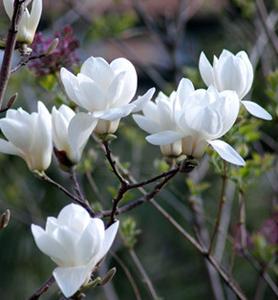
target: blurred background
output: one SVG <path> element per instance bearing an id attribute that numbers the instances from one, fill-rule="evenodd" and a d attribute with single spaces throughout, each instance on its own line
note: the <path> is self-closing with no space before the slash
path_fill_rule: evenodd
<path id="1" fill-rule="evenodd" d="M 21 106 L 30 111 L 35 111 L 37 100 L 42 100 L 49 108 L 67 102 L 59 78 L 59 71 L 62 66 L 77 72 L 82 62 L 89 56 L 101 56 L 109 61 L 122 56 L 132 61 L 137 69 L 139 78 L 138 95 L 153 86 L 167 94 L 177 87 L 178 81 L 183 77 L 189 77 L 197 88 L 204 87 L 198 71 L 198 60 L 202 50 L 212 62 L 213 55 L 219 55 L 224 48 L 236 53 L 241 50 L 248 52 L 255 71 L 255 79 L 252 91 L 248 97 L 266 108 L 273 116 L 273 121 L 263 122 L 246 115 L 226 137 L 248 161 L 245 168 L 228 167 L 229 180 L 226 191 L 225 216 L 217 237 L 215 254 L 217 258 L 239 283 L 249 299 L 277 299 L 258 273 L 266 271 L 273 279 L 277 281 L 278 269 L 276 262 L 278 235 L 277 197 L 278 193 L 278 128 L 277 124 L 278 108 L 278 39 L 276 34 L 278 18 L 278 2 L 258 0 L 102 0 L 44 0 L 44 9 L 38 32 L 32 46 L 34 56 L 45 53 L 54 38 L 59 36 L 59 44 L 52 54 L 41 59 L 35 59 L 12 74 L 6 99 L 18 92 L 19 96 L 15 106 Z M 190 244 L 181 237 L 150 204 L 146 204 L 120 217 L 122 230 L 110 254 L 101 266 L 100 275 L 115 266 L 118 270 L 112 283 L 88 291 L 87 299 L 125 300 L 136 299 L 128 277 L 132 277 L 139 289 L 142 299 L 152 299 L 138 268 L 137 257 L 144 268 L 161 299 L 181 300 L 205 299 L 236 299 L 233 294 Z M 23 160 L 0 154 L 0 212 L 10 208 L 12 216 L 9 226 L 0 232 L 0 299 L 27 299 L 50 276 L 55 265 L 35 247 L 30 230 L 31 223 L 44 225 L 47 215 L 56 216 L 61 208 L 70 201 L 65 195 L 29 172 Z M 156 199 L 181 225 L 206 243 L 214 225 L 220 195 L 221 175 L 223 164 L 216 155 L 208 151 L 198 168 L 188 176 L 179 174 Z M 117 133 L 118 139 L 112 142 L 112 151 L 138 180 L 146 179 L 168 168 L 157 147 L 146 144 L 145 135 L 130 118 L 124 118 Z M 88 198 L 97 209 L 111 207 L 111 200 L 117 191 L 118 183 L 105 162 L 104 156 L 98 145 L 92 140 L 86 148 L 82 162 L 78 168 L 80 182 Z M 253 266 L 243 255 L 239 240 L 240 204 L 241 195 L 244 199 L 246 208 L 246 233 L 248 237 L 248 250 L 252 255 Z M 48 174 L 62 184 L 70 186 L 69 175 L 60 169 L 54 158 Z M 5 38 L 10 24 L 0 1 L 0 37 Z M 41 299 L 59 299 L 57 288 L 53 286 Z M 140 193 L 132 192 L 123 200 L 127 202 L 138 197 Z M 18 54 L 14 58 L 14 67 L 22 60 Z"/>

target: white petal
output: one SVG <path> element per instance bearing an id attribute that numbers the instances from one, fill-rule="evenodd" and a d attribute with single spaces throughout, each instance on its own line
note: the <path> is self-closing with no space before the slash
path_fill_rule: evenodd
<path id="1" fill-rule="evenodd" d="M 191 93 L 194 92 L 194 87 L 192 83 L 189 79 L 183 78 L 182 78 L 178 86 L 177 93 L 177 98 L 176 98 L 179 102 L 180 107 L 182 107 L 184 102 L 186 101 Z"/>
<path id="2" fill-rule="evenodd" d="M 247 110 L 249 113 L 258 118 L 260 118 L 266 120 L 272 120 L 272 117 L 266 110 L 256 103 L 251 101 L 243 100 L 245 101 L 241 101 L 241 102 Z"/>
<path id="3" fill-rule="evenodd" d="M 73 267 L 63 268 L 59 267 L 57 268 L 53 271 L 53 275 L 60 289 L 64 295 L 66 297 L 70 297 L 76 293 L 82 285 L 83 285 L 90 274 L 91 270 L 86 266 L 81 266 L 79 267 Z"/>
<path id="4" fill-rule="evenodd" d="M 136 114 L 132 115 L 132 116 L 134 120 L 141 129 L 149 133 L 155 133 L 159 131 L 161 126 L 157 123 L 155 121 L 151 120 L 146 117 L 142 115 Z"/>
<path id="5" fill-rule="evenodd" d="M 81 234 L 82 228 L 85 229 L 91 218 L 89 214 L 84 208 L 79 205 L 75 204 L 72 203 L 64 207 L 60 212 L 57 219 L 58 219 L 59 224 L 60 224 L 71 227 L 76 227 L 80 232 Z"/>
<path id="6" fill-rule="evenodd" d="M 138 98 L 131 103 L 135 105 L 135 107 L 132 111 L 132 113 L 135 113 L 141 111 L 147 102 L 150 101 L 153 96 L 155 92 L 155 88 L 151 88 L 144 94 L 142 96 L 138 96 Z"/>
<path id="7" fill-rule="evenodd" d="M 182 135 L 181 133 L 174 131 L 164 131 L 157 133 L 147 136 L 146 139 L 149 143 L 156 145 L 164 145 L 171 144 L 181 139 Z"/>
<path id="8" fill-rule="evenodd" d="M 243 166 L 245 165 L 245 161 L 243 159 L 230 145 L 225 142 L 221 140 L 216 140 L 212 141 L 208 141 L 208 142 L 219 155 L 225 160 L 231 163 L 236 165 Z"/>
<path id="9" fill-rule="evenodd" d="M 74 157 L 70 157 L 70 159 L 75 159 L 77 163 L 81 158 L 82 153 L 85 146 L 87 142 L 97 123 L 96 119 L 92 117 L 92 115 L 84 113 L 77 113 L 72 119 L 70 122 L 68 129 L 69 144 L 70 144 Z"/>
<path id="10" fill-rule="evenodd" d="M 79 100 L 82 104 L 81 106 L 91 112 L 93 112 L 99 110 L 103 110 L 106 106 L 105 90 L 102 90 L 102 87 L 100 86 L 94 81 L 88 77 L 82 74 L 78 74 L 77 76 L 79 85 L 79 88 L 75 90 L 76 95 L 77 95 Z"/>
<path id="11" fill-rule="evenodd" d="M 103 58 L 99 57 L 94 57 L 92 56 L 86 60 L 82 65 L 81 69 L 81 73 L 87 76 L 97 83 L 98 85 L 104 89 L 107 89 L 113 79 L 114 75 L 114 74 L 110 66 Z"/>
<path id="12" fill-rule="evenodd" d="M 96 112 L 92 115 L 96 118 L 102 119 L 103 120 L 114 121 L 122 118 L 130 114 L 135 107 L 136 106 L 131 103 L 130 104 L 124 105 L 120 107 L 113 108 L 105 110 L 105 111 Z"/>
<path id="13" fill-rule="evenodd" d="M 102 247 L 97 257 L 97 262 L 105 256 L 111 247 L 114 240 L 116 236 L 118 229 L 119 225 L 119 221 L 116 221 L 109 227 L 105 230 L 105 237 L 103 242 Z"/>
<path id="14" fill-rule="evenodd" d="M 28 20 L 28 30 L 32 32 L 33 34 L 34 35 L 39 23 L 41 17 L 42 9 L 42 0 L 33 0 L 32 3 L 32 7 L 29 19 Z"/>
<path id="15" fill-rule="evenodd" d="M 0 139 L 0 152 L 5 153 L 3 154 L 18 155 L 20 156 L 20 151 L 11 143 L 3 139 Z"/>
<path id="16" fill-rule="evenodd" d="M 46 255 L 50 257 L 58 264 L 63 264 L 64 261 L 69 259 L 71 257 L 69 253 L 66 253 L 67 250 L 58 242 L 44 231 L 42 228 L 36 225 L 32 224 L 31 229 L 35 242 L 37 246 L 40 250 L 42 252 Z"/>
<path id="17" fill-rule="evenodd" d="M 113 60 L 110 65 L 111 69 L 113 70 L 115 74 L 117 74 L 121 72 L 125 72 L 125 75 L 123 79 L 123 88 L 120 100 L 116 102 L 118 105 L 122 104 L 126 104 L 130 102 L 134 96 L 136 92 L 137 88 L 137 74 L 135 69 L 132 63 L 128 60 L 124 58 L 120 58 Z"/>
<path id="18" fill-rule="evenodd" d="M 96 264 L 99 260 L 98 259 L 98 253 L 101 251 L 103 243 L 105 239 L 105 229 L 104 224 L 102 220 L 97 218 L 92 218 L 94 219 L 91 219 L 88 225 L 84 231 L 83 232 L 78 242 L 77 247 L 79 251 L 78 252 L 79 259 L 82 264 L 87 264 L 90 262 L 92 268 L 93 268 L 92 263 L 92 259 L 94 259 L 94 263 Z"/>
<path id="19" fill-rule="evenodd" d="M 203 80 L 207 86 L 212 85 L 214 84 L 214 80 L 213 69 L 204 52 L 202 52 L 199 59 L 199 69 L 201 76 Z"/>
<path id="20" fill-rule="evenodd" d="M 118 106 L 118 102 L 120 106 L 121 104 L 121 99 L 124 87 L 124 84 L 125 72 L 120 72 L 114 77 L 106 92 L 106 98 L 109 105 L 116 107 Z"/>
<path id="21" fill-rule="evenodd" d="M 61 68 L 60 73 L 61 80 L 64 86 L 66 92 L 70 100 L 71 100 L 77 104 L 77 105 L 81 105 L 81 103 L 77 97 L 75 91 L 78 87 L 78 81 L 77 77 L 70 72 L 66 69 L 65 68 Z"/>
<path id="22" fill-rule="evenodd" d="M 14 6 L 13 3 L 14 5 L 14 1 L 12 0 L 3 0 L 4 7 L 6 12 L 11 20 L 12 18 Z"/>

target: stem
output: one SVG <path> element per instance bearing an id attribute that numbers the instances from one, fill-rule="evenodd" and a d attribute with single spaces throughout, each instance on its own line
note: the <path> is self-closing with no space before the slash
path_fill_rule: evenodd
<path id="1" fill-rule="evenodd" d="M 40 178 L 45 181 L 53 185 L 64 193 L 69 197 L 75 202 L 80 205 L 87 210 L 91 217 L 94 217 L 95 215 L 94 211 L 92 210 L 91 206 L 78 197 L 74 195 L 64 187 L 52 179 L 44 173 L 43 174 L 39 174 Z"/>
<path id="2" fill-rule="evenodd" d="M 143 280 L 147 286 L 149 291 L 151 295 L 154 300 L 158 300 L 159 298 L 151 281 L 148 275 L 138 257 L 136 253 L 133 249 L 129 249 L 129 253 L 134 263 L 141 275 L 143 279 Z"/>
<path id="3" fill-rule="evenodd" d="M 139 289 L 136 283 L 136 282 L 128 268 L 124 262 L 116 253 L 112 253 L 110 252 L 112 256 L 121 267 L 123 270 L 132 287 L 136 300 L 142 300 Z"/>
<path id="4" fill-rule="evenodd" d="M 47 292 L 47 291 L 55 281 L 54 277 L 52 276 L 50 276 L 48 280 L 39 288 L 32 294 L 30 298 L 27 299 L 30 300 L 38 300 L 43 294 Z"/>
<path id="5" fill-rule="evenodd" d="M 0 73 L 0 109 L 2 109 L 3 101 L 3 100 L 8 83 L 11 72 L 12 59 L 14 50 L 16 45 L 16 40 L 18 28 L 18 25 L 20 21 L 24 7 L 23 8 L 25 0 L 15 0 L 14 3 L 14 9 L 10 27 L 8 32 L 5 49 L 3 60 Z"/>
<path id="6" fill-rule="evenodd" d="M 74 184 L 74 189 L 76 194 L 82 201 L 88 205 L 89 205 L 89 204 L 84 195 L 82 191 L 79 183 L 77 177 L 76 172 L 74 168 L 72 168 L 71 171 L 71 178 Z"/>
<path id="7" fill-rule="evenodd" d="M 213 247 L 215 238 L 219 230 L 219 226 L 221 221 L 222 212 L 225 202 L 225 193 L 228 176 L 227 178 L 227 166 L 225 161 L 224 163 L 224 167 L 222 177 L 222 183 L 220 196 L 217 214 L 216 221 L 213 231 L 210 243 L 209 250 L 209 254 L 211 254 Z"/>

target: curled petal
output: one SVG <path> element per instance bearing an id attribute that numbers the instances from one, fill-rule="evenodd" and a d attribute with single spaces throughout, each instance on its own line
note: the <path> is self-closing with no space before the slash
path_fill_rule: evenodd
<path id="1" fill-rule="evenodd" d="M 214 79 L 213 68 L 207 58 L 203 51 L 202 52 L 199 59 L 199 69 L 201 76 L 203 80 L 207 86 L 214 84 Z"/>
<path id="2" fill-rule="evenodd" d="M 243 100 L 245 101 L 241 101 L 241 102 L 249 113 L 258 118 L 260 118 L 266 120 L 272 120 L 272 117 L 266 110 L 256 103 L 251 101 Z"/>
<path id="3" fill-rule="evenodd" d="M 218 154 L 225 160 L 231 163 L 236 165 L 243 166 L 245 165 L 245 161 L 243 159 L 230 145 L 225 142 L 221 140 L 216 140 L 212 141 L 209 141 L 209 143 Z"/>
<path id="4" fill-rule="evenodd" d="M 164 145 L 171 144 L 177 141 L 182 138 L 182 134 L 178 132 L 167 130 L 169 131 L 164 131 L 147 136 L 146 139 L 148 142 L 154 145 Z"/>

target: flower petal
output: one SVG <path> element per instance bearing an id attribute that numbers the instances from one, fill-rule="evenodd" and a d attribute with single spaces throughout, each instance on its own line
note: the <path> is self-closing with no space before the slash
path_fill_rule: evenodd
<path id="1" fill-rule="evenodd" d="M 202 52 L 199 59 L 199 69 L 201 76 L 203 80 L 207 86 L 215 84 L 214 83 L 214 81 L 213 68 L 207 58 L 203 51 Z"/>
<path id="2" fill-rule="evenodd" d="M 132 115 L 132 116 L 134 120 L 141 129 L 149 133 L 155 133 L 159 131 L 160 127 L 160 125 L 154 121 L 142 115 L 136 114 Z"/>
<path id="3" fill-rule="evenodd" d="M 93 116 L 96 118 L 104 120 L 113 121 L 117 120 L 130 114 L 135 107 L 136 106 L 131 103 L 130 104 L 124 105 L 120 107 L 113 108 L 105 110 L 106 111 L 101 111 L 93 113 Z"/>
<path id="4" fill-rule="evenodd" d="M 136 100 L 132 101 L 132 105 L 133 103 L 135 106 L 135 107 L 132 111 L 132 113 L 135 113 L 141 111 L 147 102 L 150 101 L 153 96 L 155 92 L 155 88 L 150 88 L 146 93 L 141 96 L 138 96 Z"/>
<path id="5" fill-rule="evenodd" d="M 78 105 L 82 105 L 77 96 L 76 97 L 75 89 L 79 88 L 78 87 L 78 81 L 77 77 L 70 72 L 65 68 L 61 68 L 60 73 L 61 80 L 62 82 L 66 92 L 69 98 Z"/>
<path id="6" fill-rule="evenodd" d="M 46 255 L 51 257 L 57 264 L 62 264 L 65 260 L 69 261 L 71 256 L 67 253 L 65 248 L 57 241 L 49 235 L 40 227 L 36 225 L 32 224 L 31 229 L 35 242 L 37 246 L 40 250 L 42 252 Z"/>
<path id="7" fill-rule="evenodd" d="M 86 266 L 82 266 L 80 267 L 70 267 L 64 268 L 60 267 L 56 268 L 53 272 L 53 275 L 60 289 L 64 295 L 66 297 L 70 297 L 76 293 L 79 289 L 85 282 L 90 275 L 91 270 Z"/>
<path id="8" fill-rule="evenodd" d="M 146 139 L 148 142 L 154 145 L 162 145 L 171 144 L 177 141 L 182 138 L 182 133 L 177 132 L 168 130 L 169 131 L 164 131 L 147 136 Z"/>
<path id="9" fill-rule="evenodd" d="M 125 75 L 123 79 L 123 87 L 121 95 L 118 101 L 117 100 L 117 105 L 121 105 L 129 103 L 131 101 L 135 94 L 137 89 L 137 74 L 135 69 L 132 63 L 128 60 L 124 58 L 120 58 L 113 60 L 110 65 L 115 74 L 122 73 L 120 72 L 125 72 Z"/>
<path id="10" fill-rule="evenodd" d="M 103 242 L 102 247 L 100 251 L 97 256 L 96 260 L 97 262 L 103 258 L 107 253 L 111 247 L 114 240 L 116 236 L 118 229 L 119 225 L 119 221 L 117 221 L 115 222 L 105 230 L 105 237 Z"/>
<path id="11" fill-rule="evenodd" d="M 33 0 L 32 3 L 32 7 L 31 11 L 30 16 L 28 19 L 28 30 L 34 34 L 37 28 L 41 17 L 42 11 L 42 0 Z"/>
<path id="12" fill-rule="evenodd" d="M 18 149 L 11 143 L 3 139 L 0 139 L 0 152 L 1 152 L 5 154 L 16 155 L 20 156 L 20 152 L 19 149 Z"/>
<path id="13" fill-rule="evenodd" d="M 72 119 L 70 122 L 68 129 L 68 133 L 69 143 L 70 144 L 73 157 L 69 158 L 72 159 L 76 162 L 78 162 L 81 158 L 82 153 L 85 146 L 89 138 L 97 123 L 97 121 L 91 114 L 83 113 L 77 113 Z"/>
<path id="14" fill-rule="evenodd" d="M 241 102 L 249 113 L 258 118 L 260 118 L 266 120 L 272 120 L 272 117 L 266 110 L 256 103 L 251 101 L 243 100 L 245 101 L 241 101 Z"/>
<path id="15" fill-rule="evenodd" d="M 216 140 L 212 141 L 208 141 L 208 142 L 219 155 L 225 160 L 231 163 L 236 165 L 243 166 L 245 165 L 245 161 L 243 159 L 230 145 L 225 142 L 221 140 Z"/>
<path id="16" fill-rule="evenodd" d="M 82 65 L 81 70 L 80 72 L 88 77 L 98 84 L 100 86 L 105 89 L 107 89 L 110 84 L 112 79 L 113 79 L 114 74 L 110 66 L 106 61 L 106 60 L 101 57 L 94 57 L 92 56 L 86 60 Z"/>

